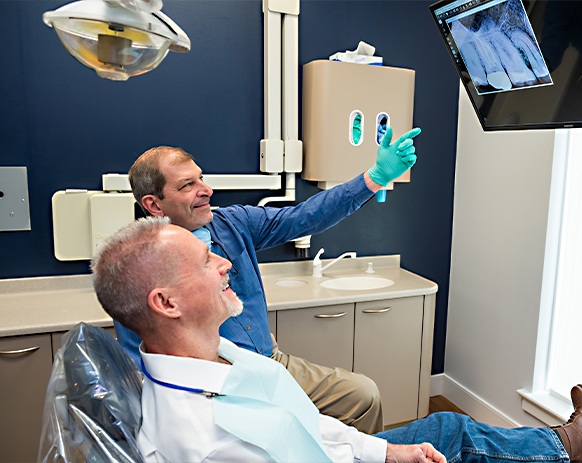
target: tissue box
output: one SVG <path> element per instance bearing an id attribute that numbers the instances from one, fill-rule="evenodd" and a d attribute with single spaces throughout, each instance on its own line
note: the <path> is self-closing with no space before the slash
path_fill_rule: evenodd
<path id="1" fill-rule="evenodd" d="M 345 52 L 338 52 L 328 58 L 332 61 L 348 62 L 362 64 L 374 65 L 381 66 L 383 62 L 383 58 L 378 56 L 371 56 Z"/>

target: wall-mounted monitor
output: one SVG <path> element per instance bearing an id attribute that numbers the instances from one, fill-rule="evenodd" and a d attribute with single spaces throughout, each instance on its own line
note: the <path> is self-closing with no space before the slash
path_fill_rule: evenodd
<path id="1" fill-rule="evenodd" d="M 431 13 L 443 38 L 484 130 L 548 129 L 582 127 L 582 0 L 442 0 L 430 6 Z"/>

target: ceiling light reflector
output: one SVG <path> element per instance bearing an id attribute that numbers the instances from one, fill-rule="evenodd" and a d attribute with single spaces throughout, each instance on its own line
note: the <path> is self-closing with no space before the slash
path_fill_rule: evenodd
<path id="1" fill-rule="evenodd" d="M 81 63 L 95 70 L 99 76 L 114 80 L 126 80 L 130 77 L 142 74 L 156 68 L 165 57 L 169 51 L 186 52 L 190 50 L 190 41 L 186 34 L 168 17 L 160 11 L 151 11 L 151 2 L 144 0 L 133 0 L 131 10 L 124 6 L 129 0 L 82 0 L 65 5 L 54 11 L 44 12 L 43 19 L 48 26 L 53 27 L 65 48 Z M 143 10 L 139 10 L 140 3 L 144 5 Z"/>

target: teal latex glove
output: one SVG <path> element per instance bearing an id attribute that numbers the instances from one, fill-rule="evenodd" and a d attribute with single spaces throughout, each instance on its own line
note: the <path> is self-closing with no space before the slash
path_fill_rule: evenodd
<path id="1" fill-rule="evenodd" d="M 361 137 L 361 117 L 360 115 L 356 115 L 353 122 L 352 135 L 353 142 L 357 145 L 360 141 Z"/>
<path id="2" fill-rule="evenodd" d="M 378 148 L 376 164 L 369 169 L 368 173 L 371 179 L 376 183 L 385 186 L 392 181 L 399 177 L 414 165 L 416 161 L 415 148 L 413 144 L 413 138 L 420 134 L 421 128 L 415 128 L 399 137 L 395 142 L 391 143 L 393 132 L 392 127 L 388 127 L 386 132 Z"/>

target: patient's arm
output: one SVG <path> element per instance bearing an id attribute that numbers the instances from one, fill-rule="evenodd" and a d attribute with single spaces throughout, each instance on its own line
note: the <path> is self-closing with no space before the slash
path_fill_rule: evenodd
<path id="1" fill-rule="evenodd" d="M 429 443 L 425 443 L 414 445 L 398 445 L 389 443 L 387 447 L 386 458 L 385 463 L 446 463 L 446 458 Z"/>

